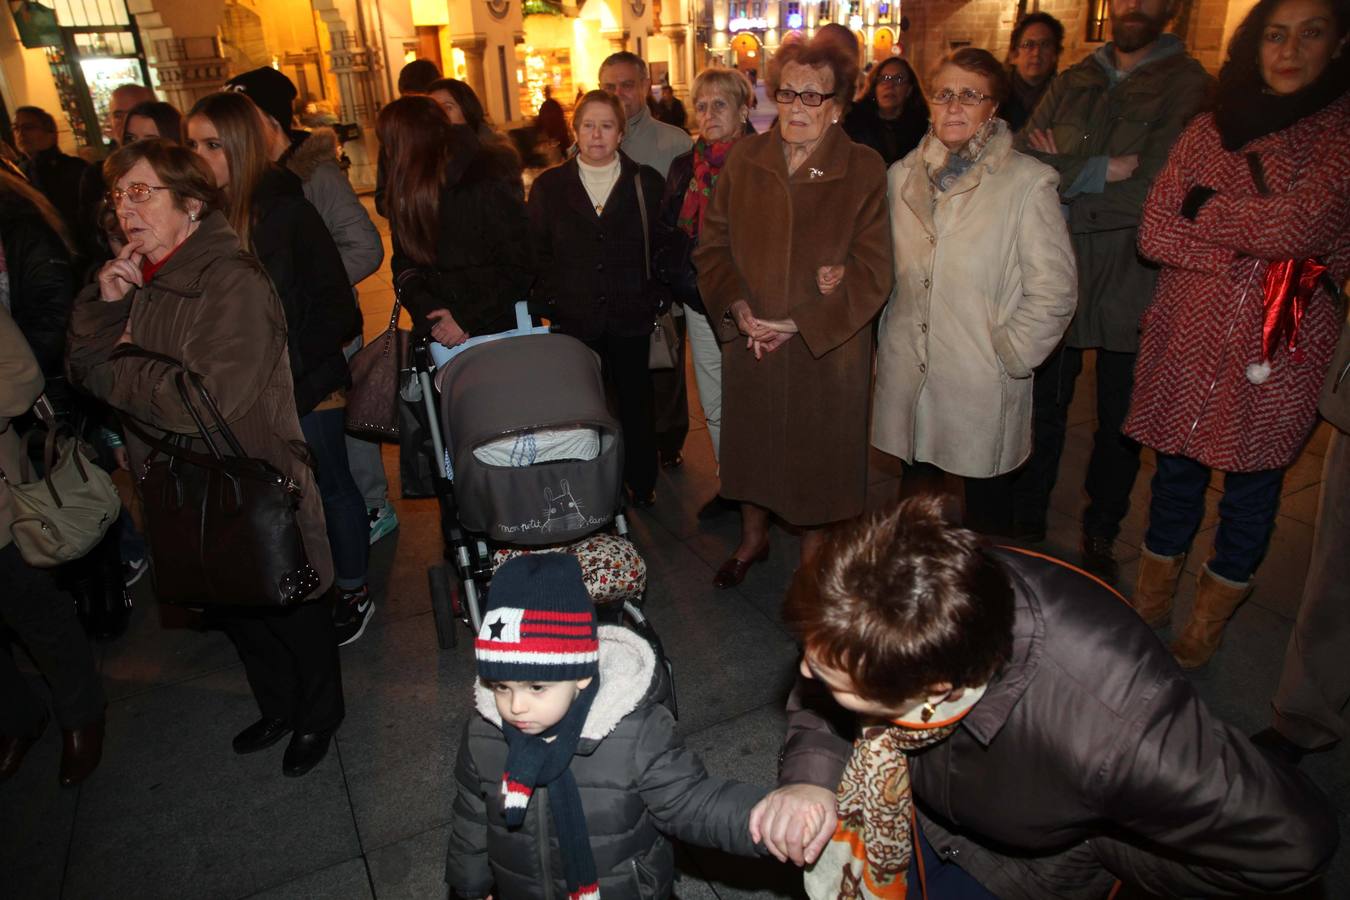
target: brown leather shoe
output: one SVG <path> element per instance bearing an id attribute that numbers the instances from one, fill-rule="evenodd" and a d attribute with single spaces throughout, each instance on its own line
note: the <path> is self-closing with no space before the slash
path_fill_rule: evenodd
<path id="1" fill-rule="evenodd" d="M 97 767 L 101 759 L 105 727 L 105 720 L 101 718 L 95 722 L 77 729 L 63 729 L 63 750 L 60 771 L 60 784 L 67 787 L 77 785 L 86 779 Z"/>
<path id="2" fill-rule="evenodd" d="M 767 559 L 769 552 L 769 546 L 767 542 L 763 549 L 757 553 L 749 560 L 742 560 L 734 556 L 724 562 L 717 572 L 713 581 L 714 587 L 721 589 L 735 587 L 742 583 L 752 565 Z"/>
<path id="3" fill-rule="evenodd" d="M 16 774 L 22 763 L 28 750 L 40 739 L 48 723 L 48 718 L 44 718 L 39 728 L 32 735 L 25 737 L 13 737 L 6 735 L 0 735 L 0 783 Z"/>

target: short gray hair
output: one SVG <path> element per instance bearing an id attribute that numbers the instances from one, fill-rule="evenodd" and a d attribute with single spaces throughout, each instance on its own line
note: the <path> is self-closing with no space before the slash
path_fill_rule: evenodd
<path id="1" fill-rule="evenodd" d="M 734 107 L 749 106 L 752 93 L 752 88 L 747 77 L 737 69 L 719 66 L 705 68 L 695 77 L 690 94 L 691 100 L 696 102 L 701 93 L 708 91 L 724 95 L 733 101 Z"/>
<path id="2" fill-rule="evenodd" d="M 641 80 L 650 80 L 650 75 L 646 61 L 636 54 L 628 51 L 619 51 L 605 58 L 600 67 L 599 72 L 612 65 L 621 64 L 630 64 L 638 67 Z"/>

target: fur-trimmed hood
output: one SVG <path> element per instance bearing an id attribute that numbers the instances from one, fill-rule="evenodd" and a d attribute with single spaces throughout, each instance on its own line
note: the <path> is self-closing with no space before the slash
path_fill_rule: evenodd
<path id="1" fill-rule="evenodd" d="M 664 667 L 658 665 L 653 645 L 629 629 L 621 626 L 601 625 L 598 630 L 600 647 L 599 656 L 600 686 L 584 726 L 577 753 L 590 754 L 600 742 L 612 732 L 625 717 L 646 704 L 660 702 L 666 691 Z M 480 715 L 499 729 L 502 723 L 492 692 L 476 679 L 474 685 L 475 706 Z"/>
<path id="2" fill-rule="evenodd" d="M 327 163 L 338 164 L 337 160 L 339 145 L 335 131 L 328 127 L 320 127 L 308 132 L 291 132 L 292 145 L 284 164 L 304 181 L 308 181 L 320 165 Z"/>

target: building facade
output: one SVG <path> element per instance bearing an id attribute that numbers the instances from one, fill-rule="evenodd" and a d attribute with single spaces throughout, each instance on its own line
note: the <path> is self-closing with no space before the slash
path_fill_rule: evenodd
<path id="1" fill-rule="evenodd" d="M 373 125 L 379 107 L 396 97 L 397 71 L 412 58 L 432 58 L 446 74 L 472 85 L 495 124 L 517 124 L 534 116 L 547 91 L 567 107 L 581 91 L 596 87 L 599 64 L 611 51 L 628 50 L 649 60 L 654 83 L 667 83 L 684 96 L 694 75 L 709 64 L 724 64 L 762 75 L 785 36 L 796 31 L 807 37 L 827 21 L 842 24 L 856 35 L 863 64 L 903 54 L 923 77 L 942 55 L 965 45 L 1005 53 L 1017 17 L 1040 9 L 1061 18 L 1067 28 L 1063 65 L 1071 65 L 1110 39 L 1107 0 L 22 0 L 0 16 L 0 92 L 6 112 L 30 103 L 61 114 L 62 143 L 96 157 L 106 150 L 101 133 L 111 88 L 128 81 L 148 84 L 182 111 L 236 73 L 267 64 L 285 72 L 298 86 L 301 123 L 341 122 L 361 125 L 366 137 L 348 147 L 355 183 L 368 184 L 373 176 Z M 1181 0 L 1172 28 L 1207 67 L 1216 72 L 1233 31 L 1255 0 Z"/>

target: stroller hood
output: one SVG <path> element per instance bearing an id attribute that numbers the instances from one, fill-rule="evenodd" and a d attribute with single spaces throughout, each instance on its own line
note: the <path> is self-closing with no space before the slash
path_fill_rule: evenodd
<path id="1" fill-rule="evenodd" d="M 500 542 L 527 545 L 553 544 L 578 539 L 608 524 L 621 506 L 623 449 L 619 424 L 608 411 L 599 360 L 593 351 L 574 338 L 558 334 L 540 334 L 505 339 L 470 348 L 447 364 L 441 378 L 441 423 L 453 467 L 455 498 L 462 526 Z M 480 460 L 473 451 L 483 444 L 532 429 L 589 428 L 599 435 L 599 453 L 591 459 L 561 459 L 529 465 L 493 465 Z"/>

